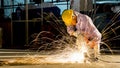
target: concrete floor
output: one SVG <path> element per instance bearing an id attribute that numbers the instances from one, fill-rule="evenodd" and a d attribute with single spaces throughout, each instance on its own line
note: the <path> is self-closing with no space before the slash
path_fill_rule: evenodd
<path id="1" fill-rule="evenodd" d="M 108 63 L 110 64 L 48 64 L 42 65 L 44 64 L 38 65 L 24 65 L 10 66 L 1 66 L 0 68 L 120 68 L 120 65 L 118 64 Z"/>
<path id="2" fill-rule="evenodd" d="M 120 55 L 119 54 L 115 55 L 108 54 L 110 55 L 103 54 L 100 56 L 98 62 L 90 63 L 51 63 L 53 62 L 49 63 L 47 63 L 41 64 L 43 63 L 39 64 L 11 64 L 13 65 L 9 64 L 4 64 L 6 65 L 2 64 L 3 61 L 2 60 L 8 59 L 6 60 L 12 59 L 16 57 L 21 58 L 26 55 L 28 54 L 32 55 L 37 54 L 35 53 L 37 52 L 33 51 L 25 50 L 21 50 L 13 49 L 15 50 L 11 49 L 0 49 L 0 61 L 1 65 L 0 63 L 0 68 L 120 68 Z M 41 55 L 41 53 L 37 53 L 38 54 L 39 54 L 43 57 L 44 56 L 46 55 L 43 53 Z"/>

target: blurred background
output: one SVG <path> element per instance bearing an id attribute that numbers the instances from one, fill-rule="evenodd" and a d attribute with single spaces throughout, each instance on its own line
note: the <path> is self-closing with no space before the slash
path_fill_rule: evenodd
<path id="1" fill-rule="evenodd" d="M 120 23 L 120 18 L 119 14 L 120 6 L 120 0 L 80 0 L 80 3 L 79 0 L 73 0 L 77 2 L 76 5 L 72 6 L 70 0 L 0 0 L 0 48 L 3 49 L 23 49 L 27 48 L 25 45 L 29 44 L 31 40 L 31 35 L 36 34 L 34 33 L 38 33 L 41 31 L 50 31 L 56 35 L 60 34 L 49 24 L 45 22 L 48 22 L 43 18 L 47 16 L 43 14 L 45 13 L 43 12 L 48 13 L 49 16 L 51 12 L 52 13 L 53 13 L 55 17 L 59 20 L 61 20 L 61 16 L 62 12 L 66 9 L 69 9 L 73 7 L 77 7 L 74 9 L 84 14 L 86 14 L 90 16 L 93 19 L 94 23 L 100 32 L 107 26 L 108 27 L 112 24 L 108 25 L 106 24 L 113 23 L 117 22 L 118 23 L 108 29 L 112 30 L 111 29 L 112 28 L 119 27 Z M 118 49 L 120 48 L 119 43 L 120 43 L 118 38 L 117 40 L 115 40 L 107 42 L 106 43 L 110 44 L 110 47 L 114 49 Z M 110 36 L 107 40 L 114 36 L 119 36 L 120 32 L 119 29 L 117 30 L 113 30 L 113 34 L 108 35 Z M 112 22 L 113 20 L 114 18 L 115 20 L 115 22 Z M 109 33 L 109 30 L 105 31 L 107 32 L 108 31 Z M 62 21 L 60 22 L 62 23 Z M 60 24 L 62 25 L 64 24 Z M 100 18 L 97 18 L 98 17 Z M 118 18 L 115 18 L 116 17 Z M 104 42 L 104 39 L 103 40 Z"/>

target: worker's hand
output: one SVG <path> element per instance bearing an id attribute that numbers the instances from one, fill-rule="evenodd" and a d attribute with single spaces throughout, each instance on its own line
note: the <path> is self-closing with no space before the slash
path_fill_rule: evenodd
<path id="1" fill-rule="evenodd" d="M 70 33 L 69 31 L 70 36 L 74 36 L 77 37 L 78 35 L 79 34 L 75 31 L 71 31 Z"/>
<path id="2" fill-rule="evenodd" d="M 93 47 L 97 44 L 94 43 L 96 43 L 92 38 L 88 38 L 87 35 L 84 34 L 84 40 L 86 41 L 87 45 L 91 47 L 91 48 L 95 48 Z"/>

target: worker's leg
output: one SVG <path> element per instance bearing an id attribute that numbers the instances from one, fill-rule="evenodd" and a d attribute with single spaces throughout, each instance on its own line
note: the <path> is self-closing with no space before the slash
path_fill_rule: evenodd
<path id="1" fill-rule="evenodd" d="M 96 58 L 100 55 L 100 45 L 98 44 L 97 43 L 94 47 L 94 54 Z"/>
<path id="2" fill-rule="evenodd" d="M 90 62 L 95 62 L 99 59 L 97 58 L 99 54 L 99 53 L 97 48 L 99 47 L 95 47 L 95 49 L 90 47 L 88 47 L 87 57 L 88 55 L 87 60 Z"/>

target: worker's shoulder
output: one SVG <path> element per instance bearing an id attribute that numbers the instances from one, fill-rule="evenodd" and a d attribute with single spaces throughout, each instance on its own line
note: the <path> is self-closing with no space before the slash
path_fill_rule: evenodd
<path id="1" fill-rule="evenodd" d="M 91 19 L 91 17 L 87 15 L 77 11 L 74 11 L 74 12 L 77 17 L 84 18 Z"/>

